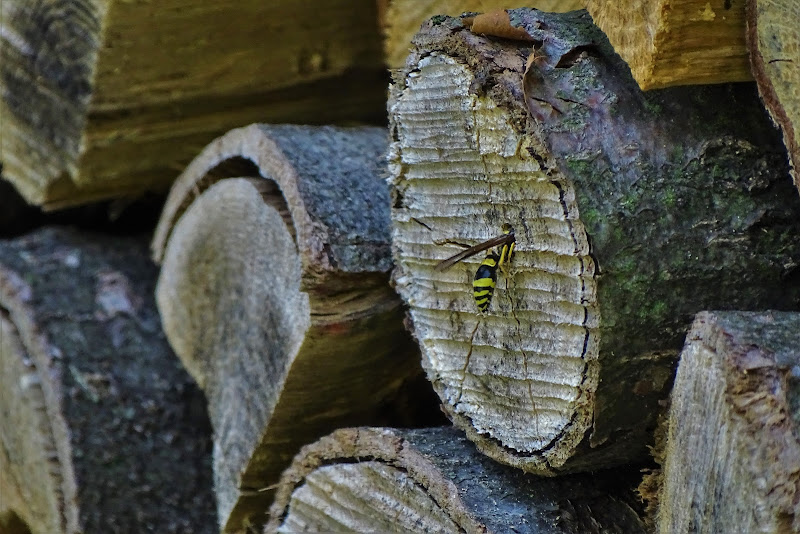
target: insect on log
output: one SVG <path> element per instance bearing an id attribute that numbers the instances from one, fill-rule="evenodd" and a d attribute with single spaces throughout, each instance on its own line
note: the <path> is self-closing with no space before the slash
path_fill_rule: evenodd
<path id="1" fill-rule="evenodd" d="M 528 33 L 529 41 L 498 39 L 471 33 L 469 18 L 434 17 L 417 35 L 405 71 L 395 78 L 389 107 L 393 140 L 389 155 L 393 187 L 393 242 L 398 290 L 409 305 L 413 328 L 423 350 L 423 364 L 450 417 L 486 453 L 503 462 L 543 474 L 590 469 L 643 457 L 660 403 L 671 386 L 676 358 L 693 314 L 704 308 L 795 309 L 800 303 L 800 203 L 788 177 L 785 152 L 750 84 L 678 88 L 641 93 L 626 67 L 584 10 L 558 15 L 523 9 L 509 11 L 509 24 Z M 516 256 L 498 275 L 493 300 L 486 314 L 477 314 L 471 284 L 481 256 L 469 258 L 443 272 L 433 269 L 441 260 L 499 234 L 503 223 L 515 228 Z"/>

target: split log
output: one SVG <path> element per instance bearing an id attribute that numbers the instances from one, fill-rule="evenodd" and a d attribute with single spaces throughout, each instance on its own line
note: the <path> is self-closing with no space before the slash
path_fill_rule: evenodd
<path id="1" fill-rule="evenodd" d="M 48 533 L 151 531 L 156 532 L 216 532 L 212 490 L 211 431 L 201 393 L 172 352 L 162 332 L 153 296 L 157 271 L 148 257 L 146 239 L 102 236 L 50 227 L 0 245 L 0 483 L 0 531 Z"/>
<path id="2" fill-rule="evenodd" d="M 421 342 L 424 366 L 451 419 L 494 459 L 537 473 L 550 474 L 600 468 L 646 455 L 659 404 L 670 389 L 679 350 L 695 312 L 708 308 L 800 309 L 800 202 L 787 175 L 786 158 L 779 137 L 760 104 L 754 86 L 739 84 L 678 88 L 642 93 L 585 11 L 558 15 L 529 10 L 509 11 L 514 26 L 530 34 L 531 43 L 477 36 L 453 18 L 429 22 L 415 38 L 415 52 L 390 95 L 393 244 L 398 292 L 408 302 L 415 335 Z M 462 249 L 452 244 L 473 245 L 499 234 L 504 222 L 516 229 L 516 257 L 499 276 L 489 313 L 477 314 L 471 283 L 481 257 L 473 257 L 442 273 L 434 270 L 438 262 Z"/>
<path id="3" fill-rule="evenodd" d="M 4 0 L 0 28 L 0 115 L 4 129 L 0 153 L 5 175 L 30 203 L 52 208 L 139 193 L 151 189 L 166 190 L 180 170 L 214 137 L 255 120 L 317 123 L 364 120 L 382 122 L 385 111 L 385 87 L 380 38 L 374 1 L 327 0 L 315 2 L 313 16 L 302 2 L 168 0 L 154 3 L 122 0 Z"/>
<path id="4" fill-rule="evenodd" d="M 771 0 L 748 0 L 746 13 L 747 19 L 747 38 L 751 67 L 758 86 L 761 97 L 771 116 L 781 129 L 792 164 L 792 173 L 796 187 L 800 190 L 800 145 L 796 126 L 800 123 L 800 50 L 800 6 L 795 2 L 782 2 Z"/>
<path id="5" fill-rule="evenodd" d="M 558 479 L 536 477 L 496 463 L 479 453 L 462 433 L 450 426 L 417 430 L 370 428 L 341 429 L 302 449 L 281 479 L 265 533 L 284 532 L 347 532 L 588 533 L 593 532 L 644 533 L 643 524 L 634 508 L 638 508 L 632 489 L 639 474 L 630 470 L 562 477 Z"/>
<path id="6" fill-rule="evenodd" d="M 711 84 L 752 80 L 745 39 L 745 0 L 686 0 L 677 2 L 668 0 L 588 0 L 587 7 L 596 24 L 605 32 L 616 51 L 630 66 L 634 78 L 643 90 L 647 90 L 680 85 Z"/>
<path id="7" fill-rule="evenodd" d="M 800 532 L 800 526 L 800 416 L 800 313 L 774 312 L 703 312 L 698 315 L 688 335 L 677 372 L 670 410 L 662 495 L 659 500 L 658 529 L 662 533 L 685 532 Z"/>
<path id="8" fill-rule="evenodd" d="M 429 0 L 423 3 L 416 0 L 379 0 L 379 16 L 384 38 L 384 51 L 386 64 L 391 68 L 402 68 L 410 51 L 411 41 L 423 22 L 432 16 L 439 15 L 457 16 L 467 12 L 489 12 L 499 9 L 518 7 L 522 4 L 545 11 L 564 12 L 586 7 L 586 0 L 528 0 L 523 2 L 504 0 Z"/>
<path id="9" fill-rule="evenodd" d="M 273 494 L 270 488 L 300 448 L 339 427 L 357 424 L 411 424 L 415 422 L 414 405 L 437 414 L 435 398 L 419 367 L 419 353 L 402 325 L 401 301 L 390 287 L 389 194 L 385 179 L 386 132 L 382 129 L 255 125 L 232 131 L 208 145 L 175 183 L 154 239 L 154 255 L 163 265 L 156 295 L 167 335 L 181 359 L 206 392 L 214 431 L 216 488 L 221 525 L 229 531 L 261 524 Z M 422 385 L 430 393 L 418 399 L 407 390 Z"/>

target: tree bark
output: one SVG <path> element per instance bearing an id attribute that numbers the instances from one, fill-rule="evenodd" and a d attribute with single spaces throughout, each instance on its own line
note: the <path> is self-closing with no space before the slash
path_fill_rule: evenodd
<path id="1" fill-rule="evenodd" d="M 430 0 L 423 2 L 412 0 L 379 0 L 379 11 L 384 38 L 384 52 L 386 64 L 390 68 L 402 68 L 411 48 L 411 40 L 425 20 L 436 15 L 458 16 L 466 12 L 487 12 L 508 7 L 510 3 L 505 0 Z M 562 12 L 585 8 L 586 0 L 533 0 L 525 3 L 529 6 L 545 11 Z"/>
<path id="2" fill-rule="evenodd" d="M 221 525 L 228 531 L 262 523 L 273 492 L 269 490 L 299 448 L 340 426 L 358 424 L 412 424 L 431 419 L 414 411 L 416 407 L 436 414 L 435 397 L 421 375 L 418 351 L 402 326 L 401 301 L 390 288 L 389 195 L 384 179 L 386 138 L 384 129 L 255 125 L 232 131 L 210 144 L 190 165 L 174 186 L 154 238 L 154 254 L 163 265 L 156 295 L 167 335 L 180 358 L 207 393 L 214 430 L 216 487 Z"/>
<path id="3" fill-rule="evenodd" d="M 785 152 L 751 85 L 723 85 L 642 92 L 585 11 L 558 15 L 528 10 L 512 10 L 509 25 L 527 32 L 531 43 L 496 40 L 471 33 L 459 19 L 445 18 L 427 23 L 415 39 L 415 52 L 393 88 L 390 103 L 393 243 L 398 291 L 408 303 L 415 333 L 422 346 L 423 364 L 450 417 L 487 455 L 538 474 L 594 469 L 644 456 L 659 407 L 670 388 L 677 356 L 694 313 L 708 308 L 800 308 L 800 203 L 786 174 Z M 471 258 L 442 273 L 433 270 L 439 261 L 461 250 L 450 243 L 475 244 L 500 233 L 503 222 L 516 228 L 516 257 L 498 277 L 497 290 L 488 313 L 477 314 L 470 283 L 481 257 Z"/>
<path id="4" fill-rule="evenodd" d="M 634 78 L 643 90 L 647 90 L 681 85 L 726 83 L 752 80 L 745 41 L 745 0 L 730 0 L 709 2 L 705 0 L 672 1 L 668 0 L 589 0 L 587 7 L 594 21 L 607 36 L 616 51 L 630 66 Z"/>
<path id="5" fill-rule="evenodd" d="M 627 533 L 644 532 L 633 493 L 637 473 L 629 470 L 562 477 L 558 479 L 540 478 L 497 464 L 478 452 L 462 433 L 451 427 L 414 430 L 371 428 L 341 429 L 302 449 L 282 477 L 265 532 L 466 532 L 573 533 L 612 532 Z"/>
<path id="6" fill-rule="evenodd" d="M 168 0 L 156 3 L 115 0 L 4 0 L 0 32 L 0 113 L 4 132 L 0 155 L 5 175 L 31 204 L 55 208 L 155 190 L 166 190 L 177 174 L 205 144 L 232 128 L 258 120 L 318 123 L 361 120 L 382 122 L 385 103 L 385 83 L 374 1 L 327 0 L 315 3 L 313 16 L 302 3 L 286 0 L 268 2 L 249 0 L 240 2 Z"/>
<path id="7" fill-rule="evenodd" d="M 38 533 L 121 532 L 131 529 L 178 533 L 217 531 L 213 506 L 210 427 L 201 394 L 179 363 L 161 331 L 153 294 L 157 271 L 148 258 L 145 239 L 101 236 L 50 227 L 0 245 L 0 527 Z"/>
<path id="8" fill-rule="evenodd" d="M 797 372 L 800 361 L 800 313 L 770 312 L 703 312 L 698 315 L 688 335 L 675 381 L 665 456 L 663 488 L 659 501 L 658 528 L 659 532 L 800 532 L 800 509 L 796 498 L 800 489 L 800 383 Z"/>
<path id="9" fill-rule="evenodd" d="M 762 99 L 772 118 L 782 131 L 784 140 L 792 165 L 791 172 L 796 186 L 800 191 L 800 141 L 797 136 L 797 125 L 800 121 L 800 94 L 797 89 L 800 85 L 800 29 L 797 23 L 786 23 L 800 21 L 800 7 L 797 3 L 768 0 L 748 0 L 746 13 L 747 19 L 747 40 L 751 67 Z"/>

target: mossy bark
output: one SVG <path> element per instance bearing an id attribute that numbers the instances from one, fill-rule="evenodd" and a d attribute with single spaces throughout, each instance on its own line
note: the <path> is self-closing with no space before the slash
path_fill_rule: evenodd
<path id="1" fill-rule="evenodd" d="M 397 77 L 390 104 L 393 138 L 390 160 L 394 187 L 394 247 L 399 291 L 408 302 L 429 375 L 450 416 L 485 451 L 504 462 L 540 473 L 592 469 L 645 456 L 660 405 L 671 385 L 677 355 L 693 314 L 702 309 L 800 308 L 800 204 L 788 179 L 785 152 L 759 101 L 753 84 L 674 88 L 643 93 L 586 12 L 550 14 L 524 9 L 509 11 L 509 24 L 527 31 L 529 42 L 503 40 L 472 34 L 465 19 L 438 17 L 422 26 L 405 71 Z M 469 296 L 470 262 L 439 275 L 431 267 L 454 250 L 448 242 L 472 244 L 497 234 L 504 221 L 516 228 L 517 254 L 500 282 L 489 314 L 475 317 Z"/>

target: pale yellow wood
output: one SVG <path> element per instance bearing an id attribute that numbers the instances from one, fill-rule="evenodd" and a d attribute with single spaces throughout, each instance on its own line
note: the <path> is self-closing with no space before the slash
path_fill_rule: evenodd
<path id="1" fill-rule="evenodd" d="M 52 208 L 168 187 L 183 167 L 207 142 L 231 128 L 256 121 L 314 123 L 368 120 L 380 120 L 385 105 L 380 42 L 375 3 L 370 0 L 326 0 L 314 3 L 314 9 L 295 1 L 176 0 L 131 2 L 123 0 L 55 0 L 51 2 L 3 1 L 0 25 L 0 121 L 3 133 L 0 149 L 4 177 L 15 185 L 30 203 Z"/>
<path id="2" fill-rule="evenodd" d="M 454 16 L 467 12 L 487 12 L 499 9 L 507 9 L 521 7 L 533 7 L 543 11 L 564 12 L 584 8 L 587 0 L 529 0 L 518 2 L 507 0 L 432 0 L 428 1 L 410 0 L 385 0 L 387 4 L 383 21 L 384 39 L 384 47 L 387 65 L 391 68 L 401 68 L 404 64 L 410 48 L 410 42 L 422 23 L 430 17 L 440 14 Z"/>
<path id="3" fill-rule="evenodd" d="M 721 83 L 752 80 L 745 42 L 745 0 L 589 0 L 588 9 L 595 22 L 607 35 L 618 54 L 628 63 L 639 86 L 644 90 L 680 85 Z"/>

